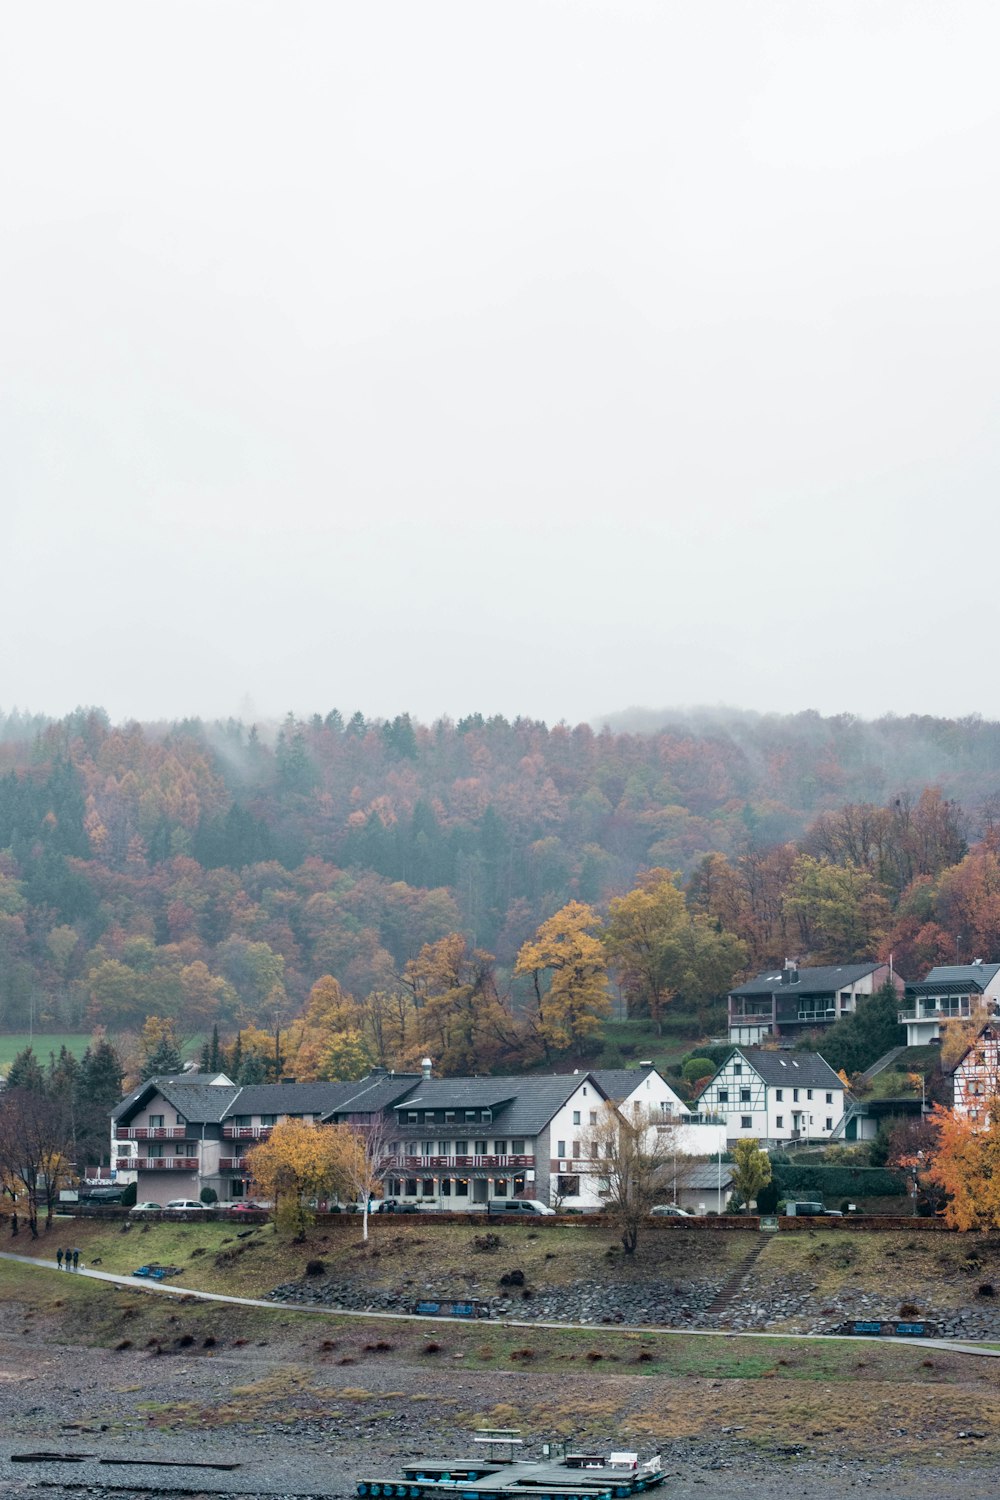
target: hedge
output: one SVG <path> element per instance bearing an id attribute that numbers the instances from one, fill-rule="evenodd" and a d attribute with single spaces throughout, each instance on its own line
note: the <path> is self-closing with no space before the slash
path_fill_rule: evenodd
<path id="1" fill-rule="evenodd" d="M 824 1201 L 905 1195 L 909 1188 L 904 1174 L 884 1168 L 859 1167 L 844 1165 L 825 1166 L 806 1163 L 773 1165 L 773 1177 L 783 1197 L 820 1199 Z"/>

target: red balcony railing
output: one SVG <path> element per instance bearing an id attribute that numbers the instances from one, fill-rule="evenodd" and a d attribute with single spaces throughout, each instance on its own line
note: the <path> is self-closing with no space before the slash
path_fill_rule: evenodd
<path id="1" fill-rule="evenodd" d="M 266 1140 L 271 1134 L 272 1126 L 241 1126 L 223 1125 L 222 1135 L 225 1139 L 242 1140 Z"/>
<path id="2" fill-rule="evenodd" d="M 383 1159 L 383 1166 L 401 1171 L 408 1170 L 414 1171 L 452 1169 L 501 1169 L 509 1171 L 535 1167 L 535 1155 L 480 1155 L 424 1156 L 397 1155 Z"/>
<path id="3" fill-rule="evenodd" d="M 118 1169 L 153 1171 L 192 1171 L 197 1169 L 198 1157 L 131 1157 L 118 1159 L 116 1165 Z"/>
<path id="4" fill-rule="evenodd" d="M 121 1141 L 126 1140 L 185 1140 L 187 1136 L 187 1128 L 182 1126 L 162 1128 L 148 1128 L 144 1127 L 116 1129 L 116 1139 Z"/>
<path id="5" fill-rule="evenodd" d="M 246 1171 L 246 1162 L 244 1157 L 220 1157 L 219 1162 L 219 1170 L 225 1172 L 231 1172 L 233 1171 L 242 1173 Z"/>

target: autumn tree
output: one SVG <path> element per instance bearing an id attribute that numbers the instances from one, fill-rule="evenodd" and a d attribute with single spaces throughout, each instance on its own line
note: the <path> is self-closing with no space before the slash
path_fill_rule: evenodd
<path id="1" fill-rule="evenodd" d="M 771 1180 L 772 1170 L 768 1153 L 760 1148 L 759 1140 L 751 1138 L 741 1138 L 734 1143 L 732 1150 L 732 1162 L 730 1173 L 734 1193 L 749 1210 L 757 1195 Z"/>
<path id="2" fill-rule="evenodd" d="M 944 1206 L 944 1218 L 947 1225 L 960 1231 L 1000 1229 L 1000 1109 L 995 1098 L 988 1102 L 989 1112 L 987 1124 L 976 1122 L 936 1104 L 931 1111 L 931 1120 L 937 1131 L 937 1142 L 925 1176 L 948 1196 Z"/>
<path id="3" fill-rule="evenodd" d="M 871 874 L 853 865 L 840 866 L 802 854 L 795 860 L 785 901 L 786 908 L 796 922 L 802 949 L 819 963 L 859 960 L 870 956 L 877 951 L 888 925 L 889 909 Z"/>
<path id="4" fill-rule="evenodd" d="M 606 1101 L 596 1135 L 600 1167 L 601 1192 L 609 1216 L 620 1237 L 626 1254 L 633 1254 L 637 1246 L 640 1228 L 659 1196 L 668 1163 L 673 1159 L 676 1149 L 674 1127 L 662 1124 L 653 1111 L 628 1114 L 612 1101 Z"/>
<path id="5" fill-rule="evenodd" d="M 274 1202 L 276 1227 L 293 1231 L 300 1241 L 314 1218 L 313 1203 L 334 1193 L 342 1181 L 343 1144 L 336 1128 L 298 1119 L 290 1119 L 277 1123 L 267 1140 L 251 1148 L 246 1155 L 247 1170 L 253 1182 L 256 1195 Z"/>
<path id="6" fill-rule="evenodd" d="M 574 900 L 540 926 L 534 939 L 521 946 L 514 973 L 532 976 L 537 1006 L 536 1027 L 547 1057 L 556 1052 L 583 1048 L 596 1037 L 610 1012 L 605 953 L 602 942 L 596 933 L 601 921 L 591 907 Z M 543 983 L 543 976 L 548 976 L 547 988 Z"/>
<path id="7" fill-rule="evenodd" d="M 37 1238 L 39 1209 L 45 1207 L 47 1229 L 51 1226 L 59 1191 L 72 1180 L 70 1112 L 65 1101 L 53 1098 L 35 1089 L 6 1087 L 0 1094 L 0 1183 L 19 1205 L 23 1204 L 32 1238 Z"/>
<path id="8" fill-rule="evenodd" d="M 469 951 L 465 938 L 454 932 L 432 944 L 424 945 L 417 957 L 404 966 L 403 981 L 411 993 L 418 1017 L 419 1049 L 433 1056 L 443 1074 L 460 1074 L 490 1069 L 501 1056 L 509 1058 L 520 1050 L 521 1040 L 508 1007 L 502 1002 L 496 985 L 493 956 L 480 950 Z"/>

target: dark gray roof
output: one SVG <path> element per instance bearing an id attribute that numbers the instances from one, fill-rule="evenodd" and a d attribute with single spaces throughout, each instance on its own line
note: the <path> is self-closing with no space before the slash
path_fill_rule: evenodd
<path id="1" fill-rule="evenodd" d="M 785 1085 L 844 1089 L 844 1084 L 833 1068 L 816 1052 L 792 1050 L 781 1051 L 746 1047 L 738 1047 L 728 1055 L 723 1068 L 735 1052 L 741 1055 L 768 1085 Z"/>
<path id="2" fill-rule="evenodd" d="M 719 1167 L 716 1161 L 685 1164 L 678 1163 L 676 1180 L 678 1188 L 693 1190 L 716 1191 L 719 1185 Z M 721 1170 L 721 1184 L 723 1191 L 731 1185 L 731 1166 L 723 1162 Z"/>
<path id="3" fill-rule="evenodd" d="M 332 1112 L 342 1100 L 357 1090 L 358 1085 L 353 1083 L 324 1081 L 246 1085 L 241 1087 L 228 1112 L 230 1116 L 269 1114 L 286 1115 L 322 1115 Z"/>
<path id="4" fill-rule="evenodd" d="M 657 1069 L 652 1064 L 634 1068 L 604 1069 L 593 1070 L 591 1074 L 608 1097 L 619 1102 L 633 1092 L 640 1082 Z"/>
<path id="5" fill-rule="evenodd" d="M 237 1085 L 207 1084 L 198 1074 L 184 1074 L 153 1078 L 143 1083 L 123 1100 L 112 1113 L 112 1119 L 127 1119 L 154 1095 L 159 1094 L 189 1123 L 218 1123 L 223 1119 L 230 1105 L 239 1092 Z"/>
<path id="6" fill-rule="evenodd" d="M 775 967 L 765 971 L 753 979 L 731 991 L 735 996 L 752 996 L 776 993 L 813 995 L 833 993 L 866 977 L 882 965 L 879 959 L 852 964 L 798 969 L 798 981 L 791 983 L 782 983 L 782 968 Z"/>
<path id="7" fill-rule="evenodd" d="M 508 1077 L 484 1077 L 425 1080 L 399 1107 L 407 1109 L 436 1109 L 493 1108 L 492 1131 L 501 1131 L 508 1136 L 533 1136 L 543 1129 L 571 1095 L 582 1085 L 589 1082 L 595 1089 L 595 1097 L 604 1097 L 604 1092 L 592 1074 L 528 1075 Z"/>
<path id="8" fill-rule="evenodd" d="M 350 1090 L 328 1114 L 332 1116 L 343 1116 L 365 1114 L 376 1114 L 393 1107 L 416 1089 L 422 1082 L 422 1074 L 393 1073 L 373 1075 L 345 1087 Z"/>
<path id="9" fill-rule="evenodd" d="M 967 994 L 975 990 L 984 991 L 992 981 L 1000 968 L 1000 964 L 978 964 L 946 966 L 936 966 L 918 983 L 907 986 L 908 993 L 916 994 Z"/>

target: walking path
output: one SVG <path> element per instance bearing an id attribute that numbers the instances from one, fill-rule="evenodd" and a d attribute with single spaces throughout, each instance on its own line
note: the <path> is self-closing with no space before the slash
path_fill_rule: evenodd
<path id="1" fill-rule="evenodd" d="M 77 1271 L 61 1271 L 55 1260 L 0 1252 L 0 1259 L 72 1276 L 83 1277 L 149 1293 L 161 1293 L 211 1302 L 306 1314 L 375 1320 L 408 1321 L 426 1325 L 429 1321 L 468 1324 L 468 1319 L 382 1311 L 362 1311 L 321 1306 L 311 1306 L 211 1292 L 80 1267 Z M 616 1323 L 607 1327 L 607 1331 L 743 1338 L 820 1341 L 848 1336 L 826 1334 L 774 1333 L 761 1331 L 679 1328 L 651 1324 L 633 1325 Z M 935 1338 L 911 1338 L 875 1335 L 851 1335 L 852 1341 L 902 1344 L 943 1350 L 987 1358 L 1000 1358 L 1000 1348 Z M 503 1318 L 490 1321 L 497 1327 L 567 1329 L 594 1332 L 594 1324 Z"/>

